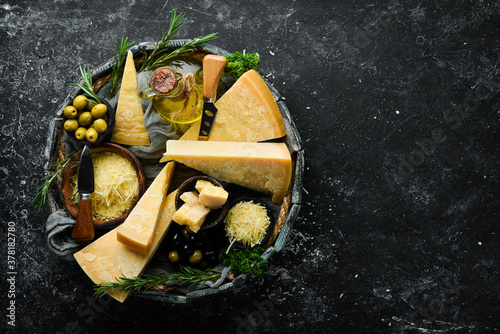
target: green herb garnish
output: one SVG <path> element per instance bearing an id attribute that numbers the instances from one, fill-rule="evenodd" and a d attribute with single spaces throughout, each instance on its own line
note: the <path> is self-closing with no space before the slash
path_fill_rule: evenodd
<path id="1" fill-rule="evenodd" d="M 229 250 L 229 253 L 226 248 L 221 250 L 219 256 L 219 260 L 226 266 L 231 266 L 231 269 L 234 275 L 249 273 L 252 273 L 261 276 L 265 274 L 262 268 L 268 265 L 268 261 L 261 257 L 265 249 L 259 247 L 252 249 L 239 249 L 233 248 Z"/>
<path id="2" fill-rule="evenodd" d="M 73 152 L 68 155 L 61 161 L 58 163 L 50 165 L 56 167 L 56 171 L 52 174 L 50 174 L 42 178 L 41 177 L 42 184 L 37 189 L 37 193 L 32 201 L 32 205 L 37 212 L 46 204 L 48 193 L 53 184 L 57 182 L 58 177 L 62 172 L 71 159 L 75 152 Z"/>
<path id="3" fill-rule="evenodd" d="M 256 53 L 246 53 L 242 54 L 238 52 L 233 53 L 233 54 L 226 56 L 227 62 L 226 66 L 226 70 L 223 76 L 232 75 L 236 80 L 240 77 L 247 71 L 253 69 L 257 69 L 258 65 L 260 62 L 260 56 Z"/>
<path id="4" fill-rule="evenodd" d="M 74 83 L 68 85 L 79 87 L 82 91 L 83 90 L 85 95 L 87 96 L 87 100 L 92 102 L 94 104 L 100 104 L 101 102 L 100 100 L 93 90 L 92 83 L 92 75 L 89 64 L 86 69 L 82 69 L 80 65 L 80 70 L 84 84 Z"/>
<path id="5" fill-rule="evenodd" d="M 181 267 L 179 272 L 167 273 L 155 276 L 149 275 L 143 275 L 141 278 L 137 277 L 130 278 L 124 277 L 116 278 L 116 282 L 106 282 L 98 284 L 94 286 L 95 296 L 100 297 L 111 291 L 128 292 L 151 289 L 160 285 L 166 284 L 183 286 L 184 285 L 191 287 L 196 284 L 205 282 L 218 280 L 221 276 L 221 272 L 216 270 L 211 269 L 201 270 L 190 267 Z"/>
<path id="6" fill-rule="evenodd" d="M 165 49 L 177 35 L 177 31 L 181 27 L 184 16 L 184 13 L 177 14 L 175 8 L 172 12 L 170 22 L 169 29 L 166 35 L 163 32 L 161 40 L 157 40 L 156 44 L 153 50 L 149 52 L 145 52 L 145 58 L 141 66 L 140 71 L 146 71 L 165 65 L 166 61 L 175 56 L 192 51 L 200 45 L 206 42 L 217 38 L 217 33 L 212 33 L 202 37 L 198 37 L 185 43 L 181 46 L 168 54 L 164 53 Z"/>
<path id="7" fill-rule="evenodd" d="M 110 100 L 118 91 L 121 77 L 123 73 L 124 69 L 124 65 L 126 60 L 127 52 L 128 48 L 132 46 L 135 42 L 128 42 L 128 37 L 123 37 L 122 35 L 120 44 L 116 44 L 117 48 L 117 52 L 112 50 L 115 58 L 115 65 L 113 66 L 110 80 L 110 84 L 107 88 L 107 96 Z"/>

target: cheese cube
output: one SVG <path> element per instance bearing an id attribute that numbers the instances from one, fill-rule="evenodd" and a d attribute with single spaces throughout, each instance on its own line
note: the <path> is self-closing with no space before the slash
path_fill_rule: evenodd
<path id="1" fill-rule="evenodd" d="M 195 187 L 199 193 L 202 189 L 206 186 L 214 185 L 209 181 L 203 180 L 197 180 Z"/>
<path id="2" fill-rule="evenodd" d="M 210 185 L 203 187 L 199 195 L 199 203 L 211 209 L 218 209 L 222 207 L 226 202 L 228 198 L 228 192 L 221 187 L 215 186 L 211 184 Z"/>
<path id="3" fill-rule="evenodd" d="M 206 217 L 211 210 L 207 208 L 200 204 L 193 205 L 183 204 L 174 214 L 172 218 L 174 221 L 180 225 L 186 225 L 195 233 L 199 231 Z"/>
<path id="4" fill-rule="evenodd" d="M 181 196 L 180 194 L 180 199 L 184 201 L 186 204 L 191 206 L 200 204 L 199 203 L 199 199 L 198 194 L 197 194 L 193 191 L 189 191 L 191 192 L 184 192 Z"/>

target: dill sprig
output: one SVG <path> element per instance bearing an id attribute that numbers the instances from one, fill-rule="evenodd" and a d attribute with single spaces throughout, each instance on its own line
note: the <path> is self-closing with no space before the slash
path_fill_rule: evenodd
<path id="1" fill-rule="evenodd" d="M 181 27 L 184 16 L 184 13 L 177 14 L 177 10 L 174 9 L 171 15 L 169 28 L 167 34 L 163 33 L 161 40 L 157 40 L 154 49 L 150 52 L 145 52 L 145 58 L 141 66 L 140 71 L 147 71 L 157 67 L 163 66 L 166 62 L 166 61 L 175 56 L 192 51 L 200 45 L 206 42 L 217 38 L 217 33 L 212 33 L 208 35 L 196 38 L 188 41 L 178 48 L 167 54 L 163 52 L 165 49 L 177 35 L 177 31 Z"/>
<path id="2" fill-rule="evenodd" d="M 85 95 L 87 96 L 87 100 L 90 101 L 95 104 L 100 104 L 101 102 L 99 98 L 95 93 L 93 90 L 92 83 L 92 75 L 89 64 L 86 69 L 82 69 L 80 65 L 80 70 L 84 84 L 76 83 L 69 84 L 69 85 L 78 87 L 82 90 L 83 90 Z"/>
<path id="3" fill-rule="evenodd" d="M 61 161 L 58 163 L 50 165 L 56 167 L 56 171 L 52 174 L 50 174 L 42 178 L 41 179 L 42 183 L 37 189 L 37 193 L 32 201 L 32 205 L 37 212 L 46 204 L 48 193 L 53 184 L 57 183 L 58 176 L 60 175 L 67 165 L 71 159 L 75 152 L 73 152 L 68 155 Z"/>
<path id="4" fill-rule="evenodd" d="M 122 35 L 120 44 L 116 43 L 117 49 L 117 53 L 113 49 L 112 51 L 115 58 L 115 65 L 113 66 L 110 80 L 110 84 L 106 89 L 108 99 L 111 99 L 117 93 L 119 89 L 120 79 L 123 73 L 128 48 L 132 46 L 136 42 L 128 42 L 128 37 L 123 37 Z"/>
<path id="5" fill-rule="evenodd" d="M 116 278 L 116 282 L 106 282 L 98 284 L 94 286 L 95 296 L 100 297 L 111 291 L 124 292 L 128 292 L 151 289 L 164 284 L 183 286 L 187 285 L 191 287 L 196 284 L 211 281 L 215 281 L 221 277 L 221 272 L 213 269 L 200 270 L 190 267 L 181 267 L 179 272 L 166 273 L 155 276 L 149 275 L 144 275 L 141 277 L 134 277 L 130 278 L 126 277 L 122 277 Z"/>

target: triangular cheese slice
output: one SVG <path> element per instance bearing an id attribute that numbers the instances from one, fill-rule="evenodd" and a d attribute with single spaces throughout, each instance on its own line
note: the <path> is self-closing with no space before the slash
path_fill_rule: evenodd
<path id="1" fill-rule="evenodd" d="M 283 119 L 278 106 L 270 90 L 261 76 L 255 70 L 251 70 L 244 73 L 236 82 L 215 104 L 218 110 L 213 126 L 208 139 L 210 141 L 258 142 L 282 137 L 286 135 L 286 131 Z M 201 123 L 201 118 L 179 139 L 184 140 L 198 140 L 199 131 Z"/>
<path id="2" fill-rule="evenodd" d="M 128 145 L 137 145 L 146 146 L 150 145 L 150 140 L 143 122 L 143 118 L 144 114 L 138 92 L 137 83 L 137 74 L 134 63 L 132 51 L 128 51 L 119 96 L 116 112 L 116 120 L 111 141 L 119 144 Z"/>
<path id="3" fill-rule="evenodd" d="M 130 213 L 124 223 L 117 228 L 117 240 L 128 247 L 142 254 L 147 254 L 151 246 L 158 219 L 174 169 L 175 163 L 168 163 L 157 176 Z"/>
<path id="4" fill-rule="evenodd" d="M 151 248 L 146 255 L 141 254 L 133 250 L 117 241 L 117 229 L 115 228 L 81 250 L 74 254 L 75 259 L 84 271 L 95 284 L 107 282 L 116 282 L 116 278 L 123 277 L 133 278 L 141 276 L 164 237 L 170 225 L 172 217 L 175 211 L 175 202 L 176 190 L 167 196 L 158 223 Z M 110 291 L 109 295 L 122 303 L 129 296 L 130 292 L 124 293 L 116 291 Z"/>
<path id="5" fill-rule="evenodd" d="M 292 162 L 290 153 L 285 143 L 278 143 L 274 142 L 260 143 L 222 142 L 198 141 L 168 140 L 167 145 L 167 151 L 163 156 L 162 161 L 174 160 L 221 181 L 229 182 L 258 191 L 272 195 L 273 202 L 280 203 L 288 191 L 292 173 Z"/>

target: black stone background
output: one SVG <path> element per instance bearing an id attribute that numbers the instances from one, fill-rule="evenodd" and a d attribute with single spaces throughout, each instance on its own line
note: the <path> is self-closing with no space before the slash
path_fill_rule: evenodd
<path id="1" fill-rule="evenodd" d="M 72 1 L 68 0 L 22 1 L 7 0 L 0 4 L 1 157 L 0 176 L 2 232 L 0 332 L 37 333 L 197 332 L 220 333 L 486 333 L 498 331 L 500 310 L 499 265 L 499 71 L 500 1 L 321 0 L 248 1 L 145 1 Z M 229 51 L 258 52 L 262 58 L 259 72 L 281 92 L 304 142 L 306 161 L 302 209 L 286 249 L 273 257 L 265 278 L 252 277 L 240 290 L 183 305 L 167 304 L 133 297 L 122 304 L 92 300 L 92 284 L 76 263 L 57 258 L 46 246 L 44 225 L 48 210 L 36 213 L 29 207 L 42 174 L 42 151 L 45 146 L 49 121 L 70 89 L 65 84 L 78 81 L 78 65 L 97 65 L 112 57 L 111 50 L 123 35 L 136 42 L 156 40 L 168 27 L 168 18 L 173 7 L 187 15 L 178 37 L 187 39 L 217 31 L 220 37 L 213 44 Z M 15 222 L 17 272 L 14 299 L 8 297 L 7 266 L 7 222 Z M 15 300 L 15 327 L 7 325 L 9 300 Z"/>

